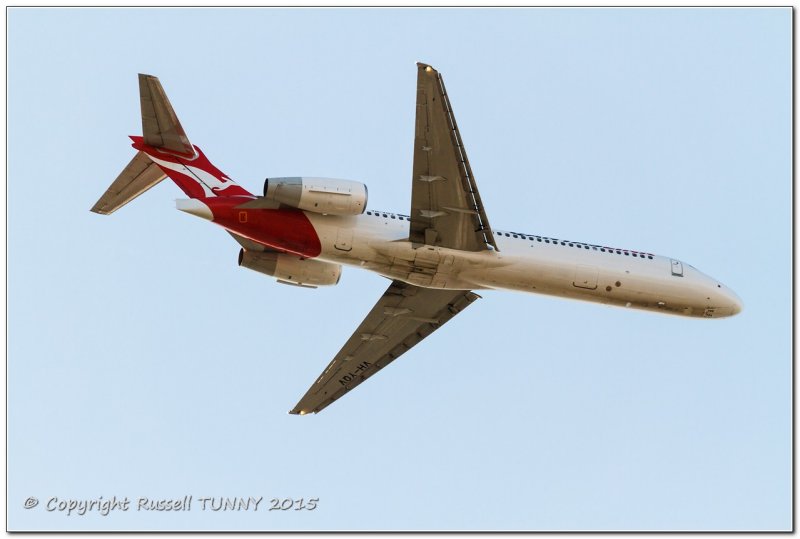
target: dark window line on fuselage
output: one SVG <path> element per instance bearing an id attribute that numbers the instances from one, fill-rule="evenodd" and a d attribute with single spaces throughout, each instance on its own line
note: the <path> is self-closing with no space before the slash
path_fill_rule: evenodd
<path id="1" fill-rule="evenodd" d="M 613 254 L 643 258 L 654 259 L 654 255 L 650 253 L 643 253 L 631 250 L 613 248 L 579 242 L 570 241 L 532 235 L 511 232 L 495 231 L 495 235 L 535 242 L 579 248 Z M 386 219 L 396 219 L 410 221 L 410 216 L 370 210 L 365 212 L 369 216 L 373 216 Z"/>
<path id="2" fill-rule="evenodd" d="M 382 212 L 370 210 L 365 212 L 367 215 L 389 219 L 389 218 L 401 220 L 410 221 L 410 216 L 405 215 L 401 214 L 396 214 L 388 212 Z"/>
<path id="3" fill-rule="evenodd" d="M 526 240 L 530 242 L 534 242 L 573 247 L 613 254 L 628 256 L 632 256 L 636 258 L 645 258 L 653 260 L 655 255 L 648 253 L 643 253 L 626 249 L 620 249 L 572 241 L 562 240 L 552 238 L 511 232 L 495 231 L 497 236 Z"/>

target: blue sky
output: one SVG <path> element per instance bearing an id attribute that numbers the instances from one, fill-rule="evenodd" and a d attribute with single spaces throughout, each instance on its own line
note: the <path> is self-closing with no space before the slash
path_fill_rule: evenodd
<path id="1" fill-rule="evenodd" d="M 736 9 L 12 9 L 8 13 L 8 525 L 13 530 L 246 530 L 788 530 L 791 520 L 791 10 Z M 680 258 L 729 285 L 744 299 L 745 311 L 730 320 L 694 320 L 511 292 L 492 292 L 367 383 L 315 417 L 287 414 L 387 287 L 384 278 L 346 267 L 339 286 L 311 291 L 288 287 L 235 265 L 238 247 L 221 229 L 173 209 L 179 189 L 166 181 L 109 218 L 87 211 L 133 155 L 126 135 L 141 134 L 136 73 L 159 76 L 190 137 L 219 168 L 253 191 L 269 176 L 309 175 L 348 178 L 368 183 L 371 208 L 408 213 L 417 60 L 442 71 L 490 221 L 497 228 L 631 248 Z M 265 497 L 259 512 L 153 512 L 71 515 L 45 509 L 48 499 L 175 498 L 185 496 Z M 263 511 L 270 498 L 320 498 L 315 511 Z M 39 507 L 23 509 L 27 497 L 38 497 Z"/>

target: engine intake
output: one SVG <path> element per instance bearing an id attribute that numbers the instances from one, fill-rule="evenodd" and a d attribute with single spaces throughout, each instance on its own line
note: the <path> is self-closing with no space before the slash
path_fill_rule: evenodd
<path id="1" fill-rule="evenodd" d="M 312 288 L 335 285 L 339 282 L 342 270 L 341 265 L 314 259 L 304 259 L 294 255 L 282 253 L 268 252 L 248 251 L 241 249 L 239 253 L 238 265 L 276 278 L 278 282 Z"/>
<path id="2" fill-rule="evenodd" d="M 298 177 L 284 177 L 282 178 L 266 178 L 264 185 L 264 197 L 303 210 L 326 214 L 341 215 L 359 215 L 365 211 L 368 198 L 368 192 L 365 184 L 350 180 L 326 178 Z"/>

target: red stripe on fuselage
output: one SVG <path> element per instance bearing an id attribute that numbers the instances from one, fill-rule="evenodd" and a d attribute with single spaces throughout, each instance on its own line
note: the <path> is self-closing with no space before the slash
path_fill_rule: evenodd
<path id="1" fill-rule="evenodd" d="M 235 233 L 257 242 L 279 250 L 293 253 L 303 257 L 318 257 L 321 251 L 320 237 L 303 211 L 296 209 L 237 209 L 236 207 L 253 199 L 249 197 L 214 197 L 199 199 L 209 207 L 214 216 L 214 222 Z"/>

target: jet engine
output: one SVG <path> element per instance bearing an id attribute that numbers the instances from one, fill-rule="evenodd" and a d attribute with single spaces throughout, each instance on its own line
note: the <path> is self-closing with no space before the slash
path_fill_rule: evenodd
<path id="1" fill-rule="evenodd" d="M 294 255 L 282 253 L 268 252 L 248 251 L 241 249 L 239 253 L 238 262 L 239 266 L 254 270 L 276 278 L 281 283 L 313 288 L 338 284 L 342 270 L 341 265 L 313 259 L 304 259 Z"/>
<path id="2" fill-rule="evenodd" d="M 341 215 L 358 215 L 364 212 L 367 204 L 368 194 L 366 185 L 357 181 L 339 179 L 302 177 L 285 177 L 281 178 L 266 178 L 264 185 L 264 198 L 273 200 L 300 209 L 324 214 Z"/>

